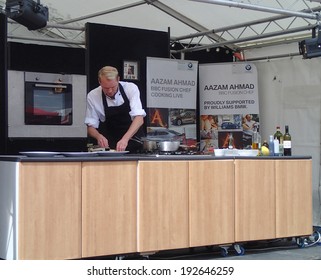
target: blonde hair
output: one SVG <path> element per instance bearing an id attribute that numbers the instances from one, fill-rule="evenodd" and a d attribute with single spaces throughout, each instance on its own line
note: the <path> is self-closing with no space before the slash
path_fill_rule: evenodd
<path id="1" fill-rule="evenodd" d="M 98 73 L 98 79 L 100 80 L 101 77 L 104 77 L 108 79 L 109 80 L 113 80 L 117 78 L 118 76 L 118 71 L 115 67 L 109 66 L 105 66 L 99 70 Z"/>

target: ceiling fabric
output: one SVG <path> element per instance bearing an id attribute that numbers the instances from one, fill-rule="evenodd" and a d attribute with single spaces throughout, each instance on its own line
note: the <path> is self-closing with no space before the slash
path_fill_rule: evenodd
<path id="1" fill-rule="evenodd" d="M 49 21 L 46 27 L 40 30 L 30 32 L 25 28 L 10 20 L 8 38 L 12 40 L 34 40 L 69 44 L 81 47 L 85 44 L 84 25 L 88 22 L 162 31 L 170 31 L 171 43 L 184 44 L 185 48 L 179 52 L 195 51 L 223 46 L 227 47 L 236 52 L 240 52 L 259 48 L 293 43 L 311 37 L 312 30 L 319 27 L 321 5 L 320 1 L 314 0 L 197 0 L 116 0 L 67 0 L 40 0 L 41 4 L 49 8 Z M 0 7 L 4 9 L 6 1 L 0 0 Z"/>

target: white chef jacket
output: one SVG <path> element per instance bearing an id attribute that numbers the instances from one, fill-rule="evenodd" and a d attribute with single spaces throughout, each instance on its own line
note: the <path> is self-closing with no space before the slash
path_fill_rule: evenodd
<path id="1" fill-rule="evenodd" d="M 87 104 L 85 120 L 85 124 L 93 127 L 98 129 L 100 121 L 105 122 L 105 115 L 104 108 L 102 100 L 102 89 L 100 85 L 98 87 L 90 91 L 87 96 Z M 130 110 L 129 114 L 132 119 L 136 116 L 141 116 L 145 117 L 146 113 L 142 106 L 140 98 L 140 92 L 136 84 L 130 82 L 126 82 L 120 81 L 119 83 L 122 85 L 130 104 Z M 106 96 L 107 104 L 110 107 L 123 105 L 124 101 L 118 88 L 118 90 L 113 99 Z"/>

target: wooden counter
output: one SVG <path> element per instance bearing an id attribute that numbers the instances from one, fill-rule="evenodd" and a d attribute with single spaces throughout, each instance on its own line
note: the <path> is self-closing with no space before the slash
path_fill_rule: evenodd
<path id="1" fill-rule="evenodd" d="M 81 254 L 81 163 L 64 163 L 60 162 L 55 164 L 43 162 L 29 163 L 20 163 L 19 174 L 20 177 L 18 199 L 18 253 L 17 257 L 20 259 L 63 259 L 78 258 Z"/>
<path id="2" fill-rule="evenodd" d="M 131 156 L 107 158 L 31 158 L 12 156 L 0 156 L 0 179 L 2 183 L 0 190 L 0 258 L 7 259 L 74 259 L 108 255 L 123 255 L 127 253 L 146 253 L 164 250 L 213 245 L 220 245 L 251 241 L 277 238 L 306 236 L 312 234 L 312 157 L 216 157 L 212 156 L 194 157 L 151 157 Z"/>
<path id="3" fill-rule="evenodd" d="M 111 254 L 120 254 L 136 252 L 137 248 L 136 242 L 137 238 L 136 217 L 137 208 L 136 189 L 137 165 L 135 161 L 128 161 L 124 162 L 84 162 L 82 165 L 82 201 L 81 205 L 82 213 L 82 254 L 77 257 L 90 257 Z"/>
<path id="4" fill-rule="evenodd" d="M 235 239 L 234 228 L 234 162 L 233 160 L 203 161 L 189 161 L 189 219 L 190 247 L 205 246 L 215 244 L 220 244 L 233 243 Z"/>
<path id="5" fill-rule="evenodd" d="M 139 174 L 138 179 L 138 252 L 155 251 L 179 248 L 189 247 L 188 211 L 189 207 L 188 184 L 188 162 L 184 161 L 138 161 L 138 170 Z"/>

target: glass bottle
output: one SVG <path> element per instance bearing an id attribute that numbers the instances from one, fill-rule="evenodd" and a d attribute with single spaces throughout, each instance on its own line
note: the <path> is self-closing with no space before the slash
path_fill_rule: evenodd
<path id="1" fill-rule="evenodd" d="M 259 132 L 259 128 L 260 127 L 256 126 L 255 125 L 254 130 L 252 137 L 252 149 L 260 149 L 261 147 L 261 137 Z"/>
<path id="2" fill-rule="evenodd" d="M 279 143 L 283 142 L 283 135 L 281 131 L 280 130 L 280 126 L 277 126 L 276 128 L 276 132 L 274 134 L 274 139 L 277 138 L 279 142 Z"/>
<path id="3" fill-rule="evenodd" d="M 274 156 L 274 142 L 273 135 L 269 135 L 269 154 L 270 156 Z"/>
<path id="4" fill-rule="evenodd" d="M 285 127 L 285 134 L 283 136 L 283 150 L 284 156 L 291 156 L 292 154 L 292 149 L 291 136 L 289 132 L 289 127 L 287 124 Z"/>
<path id="5" fill-rule="evenodd" d="M 276 129 L 276 131 L 274 135 L 274 139 L 277 139 L 279 143 L 279 150 L 278 155 L 281 156 L 283 155 L 283 135 L 281 131 L 280 130 L 280 126 L 277 126 Z"/>
<path id="6" fill-rule="evenodd" d="M 258 149 L 261 149 L 261 137 L 259 129 L 259 126 L 257 126 L 257 137 L 258 145 Z"/>
<path id="7" fill-rule="evenodd" d="M 274 154 L 275 156 L 279 156 L 280 152 L 279 153 L 279 148 L 280 144 L 279 146 L 279 141 L 275 136 L 274 141 Z"/>

